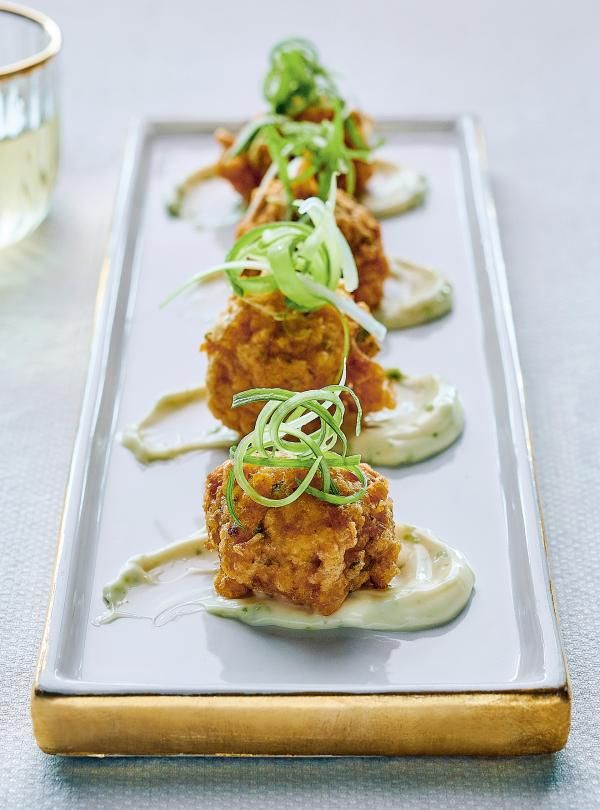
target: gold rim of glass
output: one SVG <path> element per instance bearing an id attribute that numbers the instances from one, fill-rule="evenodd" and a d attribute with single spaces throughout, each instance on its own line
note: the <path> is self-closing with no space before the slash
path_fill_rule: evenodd
<path id="1" fill-rule="evenodd" d="M 43 29 L 50 39 L 44 48 L 31 56 L 6 65 L 0 65 L 0 80 L 11 78 L 20 74 L 26 73 L 44 65 L 59 53 L 62 42 L 62 35 L 59 26 L 49 17 L 43 13 L 15 3 L 8 3 L 0 2 L 0 13 L 8 13 L 28 20 L 35 23 Z"/>

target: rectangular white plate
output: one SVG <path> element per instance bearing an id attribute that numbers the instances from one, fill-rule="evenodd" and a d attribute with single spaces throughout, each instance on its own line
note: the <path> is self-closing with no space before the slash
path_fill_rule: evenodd
<path id="1" fill-rule="evenodd" d="M 144 468 L 115 440 L 119 431 L 140 418 L 163 392 L 201 384 L 206 364 L 198 345 L 226 302 L 226 284 L 217 282 L 161 311 L 158 304 L 193 273 L 221 261 L 233 238 L 233 228 L 202 232 L 165 214 L 165 201 L 175 183 L 199 165 L 213 161 L 217 153 L 208 123 L 148 123 L 136 129 L 127 154 L 99 310 L 90 371 L 70 478 L 54 592 L 37 686 L 38 691 L 57 695 L 361 693 L 541 692 L 566 689 L 566 673 L 550 591 L 509 302 L 493 206 L 481 160 L 480 136 L 472 119 L 382 122 L 387 142 L 383 152 L 425 173 L 432 189 L 424 207 L 382 223 L 386 253 L 440 268 L 455 286 L 455 311 L 439 322 L 389 335 L 380 361 L 410 373 L 434 372 L 458 387 L 466 412 L 466 433 L 454 447 L 430 461 L 388 472 L 396 520 L 428 528 L 467 557 L 477 576 L 476 590 L 469 608 L 450 625 L 420 633 L 388 633 L 345 630 L 306 634 L 254 628 L 207 614 L 195 614 L 158 628 L 145 621 L 122 621 L 98 627 L 91 622 L 102 611 L 101 586 L 114 577 L 126 558 L 187 536 L 203 524 L 202 497 L 205 474 L 226 458 L 223 451 L 200 453 Z"/>

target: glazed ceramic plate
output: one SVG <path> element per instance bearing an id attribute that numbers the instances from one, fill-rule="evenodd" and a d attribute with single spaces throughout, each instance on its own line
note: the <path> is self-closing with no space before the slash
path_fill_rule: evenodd
<path id="1" fill-rule="evenodd" d="M 531 731 L 528 751 L 562 744 L 568 723 L 567 677 L 552 599 L 507 288 L 493 207 L 482 163 L 480 134 L 472 119 L 380 122 L 386 142 L 382 155 L 409 165 L 427 176 L 431 188 L 425 206 L 382 223 L 386 253 L 440 269 L 454 285 L 455 305 L 451 315 L 421 327 L 389 333 L 380 361 L 410 374 L 435 373 L 458 387 L 466 413 L 465 435 L 445 453 L 415 466 L 387 471 L 397 521 L 425 527 L 465 554 L 477 576 L 472 602 L 452 624 L 423 632 L 400 633 L 341 630 L 310 634 L 257 628 L 199 612 L 160 627 L 133 619 L 97 627 L 92 621 L 103 611 L 102 589 L 129 557 L 185 537 L 203 525 L 202 496 L 205 475 L 226 458 L 224 451 L 202 452 L 143 468 L 117 440 L 118 433 L 141 418 L 160 395 L 202 383 L 206 358 L 197 349 L 225 303 L 228 288 L 218 280 L 160 310 L 160 303 L 190 275 L 221 260 L 234 239 L 232 223 L 202 230 L 167 215 L 164 205 L 175 184 L 193 169 L 216 158 L 212 123 L 147 123 L 136 128 L 128 147 L 107 264 L 102 276 L 90 371 L 68 489 L 52 600 L 33 707 L 38 739 L 46 749 L 98 753 L 175 752 L 314 753 L 433 751 L 449 719 L 421 720 L 430 740 L 412 747 L 390 732 L 388 749 L 368 742 L 364 724 L 353 732 L 331 724 L 321 733 L 290 730 L 285 742 L 256 720 L 254 736 L 236 725 L 241 712 L 272 695 L 267 716 L 287 697 L 298 697 L 300 707 L 321 706 L 325 718 L 333 696 L 351 700 L 349 712 L 371 704 L 361 698 L 393 697 L 401 710 L 403 696 L 419 696 L 429 704 L 442 697 L 453 710 L 465 706 L 465 695 L 507 708 L 502 697 L 540 699 L 546 726 L 558 725 L 555 706 L 561 706 L 562 739 L 542 743 L 539 730 Z M 230 706 L 220 720 L 190 720 L 184 731 L 166 717 L 159 730 L 152 719 L 165 704 L 168 718 L 182 696 L 195 696 L 194 706 Z M 203 203 L 204 217 L 218 223 L 232 207 L 227 188 L 217 180 Z M 144 730 L 129 719 L 128 733 L 120 722 L 131 709 L 133 696 L 143 696 L 149 714 Z M 507 729 L 494 711 L 487 749 L 498 752 Z M 71 719 L 71 731 L 61 705 L 73 713 L 83 697 L 96 696 L 87 706 L 87 722 Z M 459 744 L 457 736 L 439 750 L 487 750 L 485 741 Z M 215 423 L 206 408 L 193 416 L 197 432 Z M 111 722 L 101 729 L 101 711 Z"/>

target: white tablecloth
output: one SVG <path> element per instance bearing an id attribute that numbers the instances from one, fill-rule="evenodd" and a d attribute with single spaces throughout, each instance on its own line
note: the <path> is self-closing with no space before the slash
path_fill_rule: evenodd
<path id="1" fill-rule="evenodd" d="M 0 805 L 11 807 L 146 807 L 277 808 L 286 806 L 339 808 L 380 807 L 596 807 L 600 804 L 598 663 L 599 633 L 600 345 L 600 95 L 598 90 L 600 6 L 592 0 L 512 2 L 457 0 L 339 2 L 185 2 L 40 0 L 39 5 L 60 23 L 66 36 L 62 63 L 64 143 L 61 177 L 51 217 L 31 239 L 0 255 L 0 540 L 3 550 L 0 565 Z M 43 756 L 34 745 L 29 718 L 30 689 L 45 615 L 58 524 L 87 365 L 93 303 L 127 124 L 133 116 L 213 117 L 251 114 L 259 107 L 258 84 L 269 45 L 292 32 L 315 38 L 327 62 L 343 73 L 365 108 L 376 115 L 477 112 L 485 127 L 528 399 L 555 581 L 574 693 L 573 727 L 568 747 L 558 755 L 514 760 L 69 760 Z"/>

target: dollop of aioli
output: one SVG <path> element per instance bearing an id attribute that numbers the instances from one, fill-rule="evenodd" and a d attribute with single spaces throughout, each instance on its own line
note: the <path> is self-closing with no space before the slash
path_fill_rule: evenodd
<path id="1" fill-rule="evenodd" d="M 95 623 L 104 624 L 120 618 L 150 618 L 155 625 L 161 626 L 181 616 L 202 610 L 224 618 L 234 619 L 255 626 L 274 626 L 296 630 L 325 630 L 346 627 L 393 631 L 417 631 L 446 624 L 456 617 L 467 605 L 474 587 L 475 576 L 463 555 L 440 541 L 430 531 L 405 525 L 396 525 L 396 532 L 401 544 L 398 574 L 385 590 L 364 589 L 351 593 L 340 609 L 330 616 L 313 613 L 280 599 L 258 595 L 243 599 L 225 599 L 216 594 L 213 587 L 214 574 L 218 566 L 217 553 L 205 549 L 206 534 L 201 534 L 148 555 L 141 555 L 128 561 L 115 581 L 104 587 L 103 595 L 107 610 Z M 196 576 L 195 598 L 172 604 L 150 617 L 124 611 L 131 589 L 144 585 L 160 585 L 160 577 L 152 572 L 178 559 L 188 560 L 201 554 L 205 567 L 192 569 Z"/>
<path id="2" fill-rule="evenodd" d="M 208 555 L 205 546 L 208 536 L 204 527 L 197 533 L 152 552 L 134 556 L 126 562 L 115 579 L 104 586 L 102 593 L 103 600 L 107 610 L 95 620 L 95 625 L 106 624 L 120 618 L 153 618 L 122 611 L 122 606 L 127 602 L 131 590 L 142 585 L 156 586 L 161 584 L 159 573 L 167 564 L 193 559 L 203 555 Z M 212 554 L 207 566 L 199 570 L 203 573 L 214 575 L 218 568 L 218 560 L 212 558 L 217 556 Z M 195 573 L 200 569 L 194 568 Z"/>
<path id="3" fill-rule="evenodd" d="M 239 196 L 227 182 L 219 177 L 216 163 L 201 167 L 187 177 L 174 190 L 166 203 L 166 211 L 171 217 L 185 219 L 201 230 L 215 230 L 234 225 L 239 221 L 242 211 Z"/>
<path id="4" fill-rule="evenodd" d="M 386 283 L 386 290 L 380 305 L 374 314 L 388 329 L 401 329 L 416 326 L 440 318 L 452 309 L 453 301 L 453 292 L 451 284 L 436 270 L 418 265 L 401 259 L 394 258 L 389 260 L 391 277 Z"/>
<path id="5" fill-rule="evenodd" d="M 350 437 L 349 442 L 351 452 L 361 454 L 362 461 L 381 466 L 393 467 L 416 463 L 439 453 L 451 445 L 462 433 L 464 426 L 464 412 L 456 389 L 433 375 L 414 377 L 399 374 L 400 378 L 397 385 L 396 394 L 397 405 L 395 409 L 386 409 L 368 414 L 363 418 L 361 435 Z"/>
<path id="6" fill-rule="evenodd" d="M 138 422 L 125 430 L 119 437 L 121 444 L 132 452 L 137 459 L 144 464 L 172 459 L 187 453 L 205 449 L 228 448 L 239 440 L 238 434 L 222 425 L 216 425 L 213 430 L 203 435 L 186 439 L 178 435 L 174 438 L 164 438 L 158 429 L 169 416 L 205 399 L 206 395 L 205 385 L 166 394 L 159 398 L 147 415 Z"/>
<path id="7" fill-rule="evenodd" d="M 428 185 L 425 177 L 412 169 L 389 161 L 377 160 L 372 163 L 374 171 L 369 179 L 367 192 L 359 200 L 378 218 L 385 218 L 403 213 L 422 204 L 426 196 Z"/>

